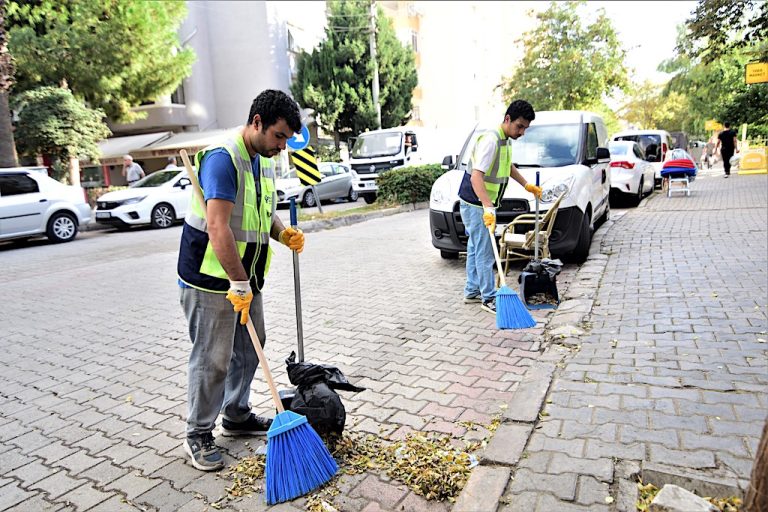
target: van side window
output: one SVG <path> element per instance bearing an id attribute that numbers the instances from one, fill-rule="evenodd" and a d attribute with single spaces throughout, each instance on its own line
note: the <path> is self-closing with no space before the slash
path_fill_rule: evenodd
<path id="1" fill-rule="evenodd" d="M 0 195 L 5 196 L 16 195 L 39 192 L 39 187 L 36 181 L 27 175 L 19 174 L 8 175 L 0 176 Z"/>
<path id="2" fill-rule="evenodd" d="M 594 123 L 588 123 L 587 142 L 587 150 L 586 154 L 588 159 L 593 159 L 597 158 L 597 154 L 598 140 L 596 128 Z"/>

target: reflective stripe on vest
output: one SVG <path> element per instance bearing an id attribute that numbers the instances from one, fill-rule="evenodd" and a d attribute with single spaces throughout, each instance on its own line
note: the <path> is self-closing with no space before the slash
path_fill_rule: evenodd
<path id="1" fill-rule="evenodd" d="M 249 279 L 256 277 L 256 288 L 260 290 L 269 268 L 272 253 L 269 243 L 272 220 L 276 208 L 274 176 L 274 163 L 271 159 L 259 156 L 259 177 L 258 186 L 253 172 L 251 160 L 246 148 L 241 133 L 233 137 L 199 151 L 195 157 L 198 175 L 205 154 L 216 149 L 223 149 L 227 151 L 235 168 L 237 180 L 237 188 L 235 201 L 228 225 L 233 233 L 238 253 Z M 199 271 L 201 275 L 228 281 L 228 276 L 218 260 L 209 239 L 204 255 L 199 263 Z M 208 228 L 203 207 L 198 201 L 193 199 L 185 220 L 193 228 L 208 233 Z M 208 289 L 185 280 L 191 286 L 209 291 L 222 291 Z"/>
<path id="2" fill-rule="evenodd" d="M 485 173 L 483 178 L 488 196 L 497 208 L 502 198 L 508 182 L 510 174 L 510 170 L 512 162 L 510 141 L 509 141 L 500 127 L 496 130 L 487 130 L 478 138 L 489 136 L 495 137 L 497 141 L 496 148 L 491 168 Z M 467 169 L 468 174 L 472 172 L 472 164 Z"/>

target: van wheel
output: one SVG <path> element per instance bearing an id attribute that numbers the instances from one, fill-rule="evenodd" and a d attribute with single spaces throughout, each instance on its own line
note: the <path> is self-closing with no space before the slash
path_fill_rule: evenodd
<path id="1" fill-rule="evenodd" d="M 592 233 L 590 227 L 590 216 L 588 213 L 584 215 L 582 225 L 581 225 L 579 238 L 576 246 L 570 255 L 573 261 L 580 264 L 585 262 L 589 254 L 592 236 Z"/>
<path id="2" fill-rule="evenodd" d="M 57 212 L 48 221 L 46 232 L 47 237 L 53 242 L 56 243 L 68 242 L 75 238 L 78 231 L 77 222 L 75 218 L 70 213 L 62 212 Z"/>
<path id="3" fill-rule="evenodd" d="M 450 251 L 440 250 L 441 259 L 452 260 L 458 259 L 459 255 L 459 253 Z"/>
<path id="4" fill-rule="evenodd" d="M 376 193 L 371 195 L 365 195 L 364 198 L 366 204 L 372 204 L 376 201 L 377 197 Z"/>

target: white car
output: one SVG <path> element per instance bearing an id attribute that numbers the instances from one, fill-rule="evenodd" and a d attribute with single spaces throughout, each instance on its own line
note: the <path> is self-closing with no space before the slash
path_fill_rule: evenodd
<path id="1" fill-rule="evenodd" d="M 675 148 L 674 140 L 669 132 L 662 130 L 629 130 L 617 133 L 612 136 L 612 141 L 628 141 L 637 142 L 640 146 L 647 161 L 651 163 L 654 169 L 654 179 L 655 185 L 661 186 L 661 175 L 660 173 L 664 163 L 669 159 L 669 152 Z"/>
<path id="2" fill-rule="evenodd" d="M 610 167 L 611 201 L 621 198 L 628 198 L 633 206 L 637 206 L 645 195 L 654 192 L 654 178 L 655 170 L 652 164 L 646 161 L 642 150 L 637 142 L 631 141 L 614 141 L 609 143 L 609 149 L 611 157 Z"/>
<path id="3" fill-rule="evenodd" d="M 47 176 L 45 170 L 19 168 L 21 169 L 0 169 L 0 240 L 27 238 L 45 234 L 52 242 L 68 242 L 75 238 L 80 226 L 89 222 L 91 218 L 91 208 L 87 202 L 82 188 L 63 184 Z"/>
<path id="4" fill-rule="evenodd" d="M 275 182 L 278 199 L 278 204 L 288 204 L 292 196 L 304 207 L 316 207 L 318 200 L 345 199 L 351 202 L 357 201 L 359 197 L 358 189 L 353 185 L 358 179 L 356 173 L 347 166 L 342 164 L 329 162 L 320 162 L 318 167 L 322 177 L 321 182 L 312 187 L 302 185 L 296 175 L 295 171 L 291 170 L 282 177 L 276 178 Z"/>
<path id="5" fill-rule="evenodd" d="M 97 222 L 123 228 L 136 225 L 150 224 L 156 228 L 168 228 L 176 221 L 183 220 L 187 212 L 192 190 L 192 185 L 184 170 L 179 168 L 162 170 L 149 174 L 126 189 L 109 192 L 98 197 L 95 218 Z"/>
<path id="6" fill-rule="evenodd" d="M 536 113 L 535 119 L 522 137 L 511 142 L 514 163 L 529 183 L 535 183 L 535 175 L 539 170 L 543 192 L 540 207 L 542 215 L 561 194 L 565 195 L 560 205 L 549 243 L 554 257 L 567 257 L 581 263 L 588 257 L 594 228 L 609 217 L 609 204 L 610 176 L 608 172 L 609 152 L 603 145 L 607 143 L 607 132 L 602 118 L 595 113 L 578 111 L 545 111 Z M 437 179 L 433 185 L 430 197 L 430 222 L 432 243 L 446 259 L 456 258 L 460 252 L 466 251 L 467 237 L 460 214 L 458 191 L 468 164 L 473 143 L 478 134 L 477 128 L 467 139 L 459 157 L 457 168 L 450 170 Z M 535 198 L 515 181 L 510 179 L 497 212 L 497 234 L 518 215 L 535 211 Z M 444 161 L 449 168 L 453 167 L 452 157 L 447 156 Z"/>

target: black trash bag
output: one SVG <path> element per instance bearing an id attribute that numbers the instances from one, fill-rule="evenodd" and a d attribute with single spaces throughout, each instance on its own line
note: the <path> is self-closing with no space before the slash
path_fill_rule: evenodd
<path id="1" fill-rule="evenodd" d="M 331 389 L 356 392 L 362 391 L 366 389 L 351 384 L 337 367 L 307 362 L 295 363 L 296 356 L 295 352 L 291 352 L 290 356 L 286 359 L 287 371 L 290 382 L 295 386 L 308 385 L 317 382 L 325 382 Z"/>
<path id="2" fill-rule="evenodd" d="M 334 433 L 341 434 L 344 428 L 346 417 L 345 409 L 340 396 L 336 393 L 335 389 L 358 392 L 366 389 L 351 384 L 337 367 L 305 362 L 295 363 L 295 355 L 293 351 L 286 362 L 290 382 L 297 386 L 295 392 L 282 395 L 285 403 L 290 398 L 289 410 L 305 416 L 312 427 L 320 434 Z"/>

